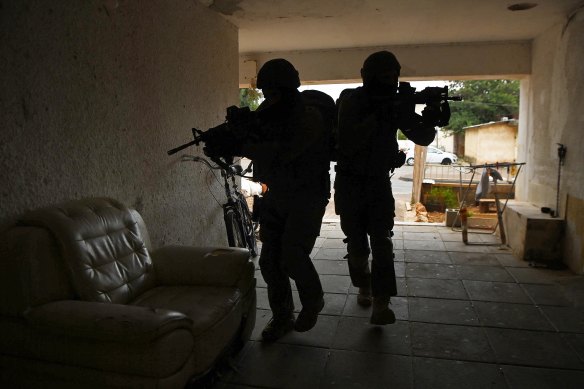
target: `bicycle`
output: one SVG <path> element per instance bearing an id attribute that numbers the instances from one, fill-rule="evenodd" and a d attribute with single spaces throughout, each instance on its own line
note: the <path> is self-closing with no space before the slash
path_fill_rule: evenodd
<path id="1" fill-rule="evenodd" d="M 229 246 L 236 247 L 247 248 L 252 256 L 256 257 L 258 254 L 257 242 L 255 234 L 255 226 L 248 205 L 235 180 L 235 176 L 248 177 L 244 174 L 251 169 L 251 164 L 245 170 L 239 165 L 226 161 L 221 158 L 210 158 L 217 165 L 214 165 L 205 158 L 186 154 L 181 156 L 181 162 L 186 162 L 190 161 L 203 163 L 212 170 L 220 170 L 227 202 L 222 205 L 228 242 Z M 191 145 L 187 144 L 168 151 L 167 154 L 171 155 Z"/>

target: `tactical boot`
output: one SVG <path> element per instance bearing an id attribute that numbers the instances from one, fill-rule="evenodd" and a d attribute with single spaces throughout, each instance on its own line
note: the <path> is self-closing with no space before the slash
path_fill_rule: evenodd
<path id="1" fill-rule="evenodd" d="M 261 334 L 264 341 L 269 342 L 273 342 L 284 336 L 287 333 L 294 329 L 295 322 L 293 314 L 290 317 L 283 319 L 272 317 L 267 324 L 263 330 Z"/>
<path id="2" fill-rule="evenodd" d="M 371 306 L 372 302 L 371 290 L 370 286 L 364 286 L 366 287 L 361 287 L 359 288 L 359 292 L 357 296 L 357 304 L 363 307 L 367 307 Z"/>
<path id="3" fill-rule="evenodd" d="M 300 332 L 306 332 L 314 327 L 318 319 L 318 315 L 324 307 L 325 303 L 323 297 L 321 297 L 316 306 L 307 308 L 308 307 L 304 307 L 298 315 L 296 322 L 294 326 L 295 331 Z"/>
<path id="4" fill-rule="evenodd" d="M 389 298 L 381 298 L 377 297 L 373 299 L 373 308 L 370 323 L 376 325 L 382 325 L 393 324 L 396 320 L 394 312 L 388 307 L 390 300 Z"/>

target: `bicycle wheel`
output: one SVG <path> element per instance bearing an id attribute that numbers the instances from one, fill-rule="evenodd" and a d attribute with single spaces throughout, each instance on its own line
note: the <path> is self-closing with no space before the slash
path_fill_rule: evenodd
<path id="1" fill-rule="evenodd" d="M 236 208 L 230 207 L 226 207 L 224 210 L 224 218 L 229 246 L 233 247 L 237 247 L 248 248 L 244 233 L 242 229 L 242 223 L 241 218 L 237 212 Z"/>
<path id="2" fill-rule="evenodd" d="M 251 214 L 247 203 L 244 197 L 241 194 L 237 195 L 241 210 L 241 214 L 242 228 L 244 232 L 244 236 L 247 242 L 247 246 L 249 249 L 253 257 L 257 256 L 258 254 L 257 242 L 255 234 L 255 229 Z"/>

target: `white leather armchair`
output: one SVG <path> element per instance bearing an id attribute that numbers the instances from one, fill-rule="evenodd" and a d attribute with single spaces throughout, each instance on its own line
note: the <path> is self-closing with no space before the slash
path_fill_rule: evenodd
<path id="1" fill-rule="evenodd" d="M 255 323 L 255 307 L 256 303 L 254 269 L 247 250 L 231 248 L 170 246 L 152 250 L 146 228 L 140 215 L 112 199 L 97 198 L 71 202 L 24 214 L 18 225 L 0 234 L 0 387 L 65 387 L 182 388 L 191 378 L 205 375 L 220 358 L 237 349 L 248 339 Z"/>

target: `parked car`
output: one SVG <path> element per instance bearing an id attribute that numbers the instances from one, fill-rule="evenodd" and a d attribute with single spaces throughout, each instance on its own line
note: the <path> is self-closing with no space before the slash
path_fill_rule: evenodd
<path id="1" fill-rule="evenodd" d="M 428 146 L 427 149 L 426 163 L 435 163 L 445 165 L 449 165 L 457 162 L 457 157 L 454 153 L 445 152 L 439 149 L 432 146 Z M 414 163 L 414 148 L 410 148 L 406 154 L 406 161 L 407 165 L 412 166 Z"/>

